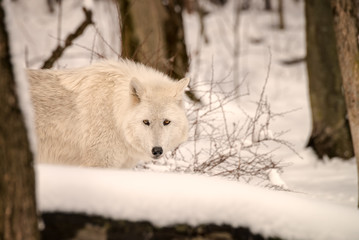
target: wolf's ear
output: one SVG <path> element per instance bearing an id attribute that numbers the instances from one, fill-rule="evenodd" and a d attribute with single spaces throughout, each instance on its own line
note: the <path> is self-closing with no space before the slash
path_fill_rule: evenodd
<path id="1" fill-rule="evenodd" d="M 136 101 L 137 99 L 139 103 L 140 102 L 145 90 L 140 81 L 136 78 L 132 78 L 130 82 L 130 87 L 131 95 L 136 98 Z"/>
<path id="2" fill-rule="evenodd" d="M 187 87 L 190 81 L 190 79 L 188 78 L 184 78 L 180 80 L 176 83 L 176 93 L 175 97 L 180 98 L 182 98 L 182 96 L 186 87 Z"/>

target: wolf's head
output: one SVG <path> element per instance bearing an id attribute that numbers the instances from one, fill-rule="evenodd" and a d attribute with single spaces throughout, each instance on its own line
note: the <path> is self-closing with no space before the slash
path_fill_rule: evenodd
<path id="1" fill-rule="evenodd" d="M 146 156 L 156 159 L 160 157 L 166 152 L 175 149 L 178 145 L 187 140 L 188 130 L 188 122 L 183 105 L 183 94 L 185 89 L 189 82 L 188 77 L 178 81 L 172 81 L 168 80 L 148 83 L 134 78 L 130 82 L 130 88 L 131 106 L 127 115 L 124 120 L 123 125 L 124 135 L 126 142 Z"/>

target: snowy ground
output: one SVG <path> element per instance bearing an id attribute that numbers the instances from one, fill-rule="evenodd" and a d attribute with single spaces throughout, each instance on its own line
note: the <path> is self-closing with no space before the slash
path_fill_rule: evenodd
<path id="1" fill-rule="evenodd" d="M 269 235 L 280 235 L 290 239 L 352 239 L 359 238 L 358 228 L 359 218 L 356 208 L 357 200 L 357 183 L 355 160 L 345 162 L 338 160 L 320 162 L 311 150 L 305 149 L 306 142 L 310 133 L 310 115 L 305 62 L 288 66 L 281 62 L 305 56 L 305 44 L 303 2 L 285 1 L 285 12 L 286 28 L 283 32 L 276 28 L 277 14 L 260 11 L 261 1 L 253 1 L 253 8 L 249 11 L 243 11 L 240 20 L 240 52 L 238 77 L 245 80 L 241 90 L 244 94 L 248 89 L 251 94 L 240 99 L 239 103 L 251 111 L 252 101 L 258 99 L 265 80 L 269 63 L 271 64 L 266 94 L 274 112 L 291 112 L 273 120 L 271 127 L 272 131 L 288 131 L 282 138 L 292 143 L 301 157 L 286 148 L 282 148 L 275 152 L 275 158 L 281 160 L 285 166 L 282 176 L 291 192 L 275 192 L 235 182 L 186 175 L 108 170 L 96 170 L 42 166 L 37 167 L 38 179 L 38 201 L 41 210 L 85 211 L 112 217 L 118 216 L 135 220 L 142 219 L 152 220 L 159 224 L 168 224 L 178 221 L 185 221 L 193 224 L 202 222 L 215 221 L 250 226 L 252 230 Z M 62 22 L 60 34 L 57 15 L 50 15 L 42 1 L 38 0 L 37 5 L 26 1 L 6 1 L 12 45 L 12 53 L 16 60 L 18 73 L 23 66 L 38 68 L 57 43 L 59 36 L 63 37 L 73 30 L 82 19 L 81 4 L 70 1 L 64 1 Z M 186 40 L 191 59 L 191 69 L 189 75 L 193 81 L 201 82 L 226 78 L 233 79 L 233 22 L 234 16 L 233 1 L 224 8 L 213 9 L 212 13 L 205 18 L 205 30 L 209 38 L 209 44 L 199 43 L 199 27 L 198 16 L 185 14 Z M 114 26 L 115 14 L 107 1 L 95 1 L 95 15 L 101 35 L 114 46 L 115 51 L 110 50 L 94 29 L 87 30 L 86 35 L 71 48 L 56 67 L 64 67 L 84 65 L 98 58 L 82 46 L 95 50 L 108 58 L 116 58 L 120 44 L 114 40 L 118 35 L 117 28 L 114 34 L 107 26 Z M 343 234 L 341 238 L 328 230 L 334 229 Z M 168 206 L 172 211 L 168 214 L 161 214 L 166 208 L 162 206 Z M 235 114 L 236 108 L 235 104 L 230 104 L 229 109 Z M 194 209 L 198 209 L 198 215 L 188 216 Z M 229 84 L 217 85 L 227 91 Z M 232 216 L 223 215 L 233 210 Z M 246 217 L 239 220 L 233 215 Z M 167 170 L 157 166 L 157 170 Z M 127 208 L 120 208 L 123 203 Z"/>
<path id="2" fill-rule="evenodd" d="M 305 62 L 293 65 L 283 65 L 282 61 L 305 57 L 305 33 L 304 2 L 285 1 L 285 13 L 286 29 L 282 31 L 277 29 L 278 19 L 275 13 L 267 13 L 259 9 L 263 1 L 254 1 L 254 8 L 250 11 L 244 11 L 240 20 L 241 27 L 240 40 L 240 58 L 239 62 L 240 76 L 245 76 L 245 82 L 251 93 L 249 97 L 244 97 L 242 102 L 251 101 L 251 97 L 256 98 L 261 90 L 266 75 L 269 62 L 269 51 L 272 56 L 269 81 L 266 92 L 273 111 L 278 112 L 284 112 L 296 110 L 274 120 L 272 127 L 273 131 L 289 131 L 283 137 L 293 144 L 301 157 L 286 149 L 281 149 L 275 153 L 278 158 L 282 159 L 284 163 L 288 163 L 282 177 L 291 190 L 302 193 L 309 197 L 335 202 L 355 208 L 357 204 L 357 181 L 356 164 L 354 159 L 344 162 L 339 159 L 319 161 L 314 153 L 309 149 L 305 148 L 310 132 L 310 113 L 306 69 Z M 206 30 L 210 41 L 209 45 L 202 44 L 198 51 L 198 40 L 199 25 L 195 15 L 186 16 L 185 21 L 187 29 L 187 43 L 192 56 L 200 51 L 200 66 L 193 64 L 190 75 L 209 79 L 214 70 L 215 80 L 232 73 L 233 57 L 233 32 L 232 28 L 234 12 L 234 7 L 230 5 L 223 9 L 217 9 L 205 19 Z M 211 66 L 213 60 L 213 70 Z"/>

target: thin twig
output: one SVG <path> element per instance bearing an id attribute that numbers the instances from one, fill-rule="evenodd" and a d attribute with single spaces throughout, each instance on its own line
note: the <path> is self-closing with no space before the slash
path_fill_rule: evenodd
<path id="1" fill-rule="evenodd" d="M 47 69 L 52 68 L 54 64 L 63 54 L 66 49 L 67 48 L 72 45 L 74 40 L 80 36 L 82 35 L 82 34 L 89 25 L 93 24 L 92 17 L 92 11 L 85 8 L 83 8 L 84 16 L 85 14 L 85 19 L 78 27 L 73 33 L 69 34 L 64 42 L 64 45 L 62 46 L 59 44 L 56 49 L 54 49 L 51 56 L 46 60 L 41 68 L 43 69 Z"/>

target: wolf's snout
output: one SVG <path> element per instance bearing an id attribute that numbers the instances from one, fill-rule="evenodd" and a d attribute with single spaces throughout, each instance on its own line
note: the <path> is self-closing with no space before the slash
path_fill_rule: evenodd
<path id="1" fill-rule="evenodd" d="M 153 157 L 157 158 L 161 156 L 163 152 L 163 151 L 162 147 L 153 147 L 152 150 Z"/>

